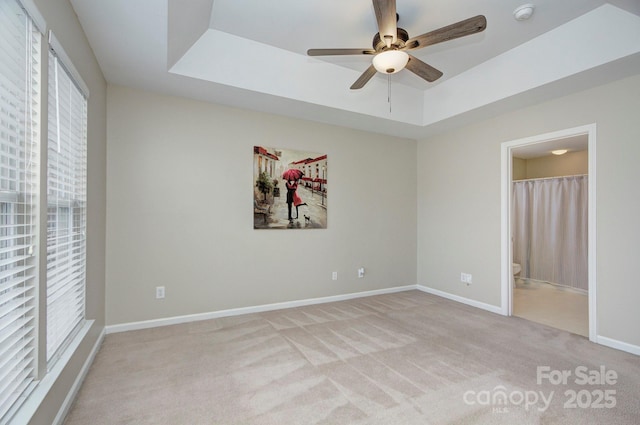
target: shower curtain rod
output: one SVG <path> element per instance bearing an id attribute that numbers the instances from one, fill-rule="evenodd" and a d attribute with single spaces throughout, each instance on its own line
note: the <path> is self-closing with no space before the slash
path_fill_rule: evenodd
<path id="1" fill-rule="evenodd" d="M 587 174 L 576 174 L 578 175 L 558 176 L 554 177 L 538 178 L 526 179 L 512 180 L 513 183 L 517 182 L 530 181 L 538 181 L 554 179 L 570 178 L 579 177 L 584 177 L 589 175 Z"/>

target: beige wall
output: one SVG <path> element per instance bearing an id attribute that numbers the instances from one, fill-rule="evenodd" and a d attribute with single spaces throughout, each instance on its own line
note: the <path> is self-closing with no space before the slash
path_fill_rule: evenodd
<path id="1" fill-rule="evenodd" d="M 512 179 L 516 180 L 527 179 L 527 160 L 515 157 L 512 157 Z"/>
<path id="2" fill-rule="evenodd" d="M 416 284 L 416 141 L 396 138 L 161 95 L 115 86 L 108 87 L 107 324 L 116 324 L 193 314 Z M 255 144 L 328 153 L 328 228 L 324 230 L 253 230 L 253 148 Z M 166 286 L 166 299 L 155 300 L 155 286 Z M 358 280 L 356 270 L 361 266 L 366 268 L 366 277 Z M 331 271 L 338 271 L 339 280 L 331 281 Z"/>
<path id="3" fill-rule="evenodd" d="M 88 319 L 95 320 L 94 325 L 68 363 L 31 420 L 30 424 L 51 424 L 101 333 L 104 329 L 105 321 L 105 239 L 106 213 L 106 82 L 74 12 L 68 0 L 35 0 L 34 2 L 61 44 L 90 90 L 88 106 L 88 165 L 87 258 L 86 315 Z"/>
<path id="4" fill-rule="evenodd" d="M 640 287 L 634 279 L 629 279 L 628 265 L 637 262 L 640 230 L 640 197 L 636 196 L 640 173 L 637 160 L 640 155 L 640 127 L 636 115 L 640 108 L 640 75 L 626 79 L 523 109 L 418 142 L 418 160 L 421 165 L 418 171 L 418 283 L 439 290 L 496 306 L 500 305 L 501 279 L 500 237 L 501 205 L 501 143 L 517 139 L 593 123 L 597 124 L 596 166 L 597 204 L 597 298 L 598 335 L 640 346 L 640 328 L 631 324 L 640 323 Z M 460 272 L 473 273 L 473 285 L 467 286 L 460 282 Z"/>
<path id="5" fill-rule="evenodd" d="M 514 166 L 514 179 L 528 179 L 554 177 L 585 174 L 588 174 L 588 151 L 569 152 L 563 155 L 551 155 L 538 158 L 534 158 L 525 160 L 525 170 L 524 177 L 516 178 L 516 167 Z M 516 160 L 514 157 L 514 164 L 515 166 Z"/>

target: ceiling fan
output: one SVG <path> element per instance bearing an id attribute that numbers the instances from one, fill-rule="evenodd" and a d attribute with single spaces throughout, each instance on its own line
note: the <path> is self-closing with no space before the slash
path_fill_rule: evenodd
<path id="1" fill-rule="evenodd" d="M 442 76 L 442 72 L 411 55 L 406 51 L 414 50 L 483 31 L 486 27 L 486 19 L 482 14 L 435 30 L 416 37 L 410 38 L 407 31 L 397 26 L 396 0 L 372 0 L 376 16 L 379 31 L 373 38 L 373 48 L 355 49 L 350 48 L 336 49 L 309 49 L 306 53 L 310 56 L 355 55 L 373 55 L 372 65 L 358 78 L 350 88 L 355 89 L 360 89 L 378 72 L 389 74 L 395 73 L 405 68 L 429 82 L 433 82 Z"/>

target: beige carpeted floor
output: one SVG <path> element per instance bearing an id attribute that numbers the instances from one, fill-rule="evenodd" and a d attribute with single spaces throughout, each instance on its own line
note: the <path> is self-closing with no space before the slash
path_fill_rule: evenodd
<path id="1" fill-rule="evenodd" d="M 354 300 L 108 335 L 65 423 L 69 425 L 132 424 L 219 424 L 223 425 L 268 424 L 281 425 L 312 424 L 640 424 L 640 357 L 593 344 L 583 337 L 518 318 L 507 318 L 417 291 L 411 291 Z M 610 374 L 608 383 L 582 384 L 580 372 L 599 373 L 601 366 L 617 375 L 614 384 Z M 552 377 L 562 369 L 572 373 L 565 382 L 551 384 L 547 378 L 537 382 L 537 367 L 548 367 Z"/>

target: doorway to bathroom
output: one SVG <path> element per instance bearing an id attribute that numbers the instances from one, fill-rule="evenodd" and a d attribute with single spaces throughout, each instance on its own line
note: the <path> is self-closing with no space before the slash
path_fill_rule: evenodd
<path id="1" fill-rule="evenodd" d="M 502 314 L 516 316 L 585 336 L 594 342 L 596 337 L 595 266 L 595 124 L 502 143 Z"/>

